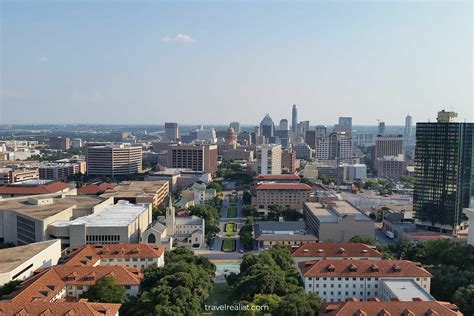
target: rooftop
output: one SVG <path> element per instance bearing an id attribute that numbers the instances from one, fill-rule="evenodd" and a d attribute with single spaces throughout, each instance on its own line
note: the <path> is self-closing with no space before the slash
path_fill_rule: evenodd
<path id="1" fill-rule="evenodd" d="M 279 175 L 267 175 L 261 174 L 253 178 L 256 180 L 266 180 L 270 181 L 275 180 L 285 180 L 296 181 L 300 181 L 300 177 L 297 175 L 292 174 L 284 175 L 285 174 Z"/>
<path id="2" fill-rule="evenodd" d="M 402 260 L 366 260 L 346 259 L 342 260 L 338 259 L 321 259 L 312 261 L 300 262 L 298 265 L 299 269 L 305 277 L 330 277 L 334 276 L 355 277 L 360 277 L 364 276 L 369 277 L 394 277 L 398 278 L 403 277 L 431 277 L 432 275 L 419 264 L 410 261 Z"/>
<path id="3" fill-rule="evenodd" d="M 155 194 L 159 191 L 165 186 L 167 187 L 169 185 L 169 181 L 143 181 L 123 182 L 111 189 L 107 191 L 100 196 L 108 197 L 125 196 L 146 196 L 151 194 Z"/>
<path id="4" fill-rule="evenodd" d="M 88 195 L 86 194 L 93 195 L 103 193 L 108 190 L 114 188 L 118 185 L 110 183 L 104 182 L 102 183 L 97 184 L 95 183 L 89 184 L 77 189 L 78 194 L 83 194 Z"/>
<path id="5" fill-rule="evenodd" d="M 292 250 L 292 256 L 295 257 L 339 257 L 343 258 L 348 257 L 364 257 L 369 258 L 378 257 L 382 258 L 382 254 L 374 248 L 375 247 L 360 243 L 331 243 L 325 242 L 323 243 L 307 243 L 302 245 L 297 248 Z"/>
<path id="6" fill-rule="evenodd" d="M 431 295 L 421 288 L 413 279 L 399 280 L 382 280 L 383 285 L 391 292 L 393 296 L 397 298 L 401 301 L 411 301 L 416 298 L 418 298 L 424 301 L 432 301 L 435 299 Z"/>
<path id="7" fill-rule="evenodd" d="M 257 191 L 258 190 L 307 190 L 311 190 L 311 186 L 308 185 L 303 183 L 261 183 L 256 186 Z"/>
<path id="8" fill-rule="evenodd" d="M 148 210 L 148 204 L 133 204 L 125 200 L 120 200 L 115 204 L 105 207 L 102 212 L 85 216 L 72 220 L 62 220 L 54 222 L 50 225 L 57 226 L 85 225 L 89 227 L 117 227 L 126 226 L 133 222 L 139 215 Z"/>
<path id="9" fill-rule="evenodd" d="M 36 243 L 32 243 L 27 245 L 3 249 L 0 249 L 0 273 L 10 272 L 11 271 L 44 250 L 51 246 L 55 243 L 60 243 L 60 240 L 50 240 Z"/>
<path id="10" fill-rule="evenodd" d="M 347 216 L 354 216 L 356 221 L 372 221 L 369 217 L 361 212 L 353 206 L 348 202 L 344 200 L 336 200 L 326 204 L 322 204 L 318 202 L 306 202 L 305 205 L 306 209 L 310 211 L 313 215 L 317 217 L 320 222 L 337 223 L 339 219 Z"/>
<path id="11" fill-rule="evenodd" d="M 75 315 L 86 316 L 110 316 L 118 314 L 121 304 L 101 303 L 96 303 L 85 301 L 74 302 L 58 301 L 53 302 L 31 302 L 24 304 L 18 304 L 14 302 L 0 302 L 0 315 L 44 315 L 67 316 Z"/>
<path id="12" fill-rule="evenodd" d="M 316 241 L 317 239 L 314 235 L 308 234 L 306 230 L 306 225 L 304 221 L 288 221 L 284 222 L 272 221 L 259 221 L 254 223 L 255 240 L 301 240 Z"/>

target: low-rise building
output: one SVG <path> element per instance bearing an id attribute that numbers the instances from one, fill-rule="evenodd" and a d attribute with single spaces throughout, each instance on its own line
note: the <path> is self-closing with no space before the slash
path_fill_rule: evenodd
<path id="1" fill-rule="evenodd" d="M 55 182 L 48 180 L 24 180 L 26 181 L 17 182 L 9 184 L 4 186 L 0 186 L 0 196 L 4 198 L 13 197 L 29 196 L 33 195 L 50 194 L 55 194 L 71 193 L 76 189 L 72 189 L 68 183 L 59 182 Z"/>
<path id="2" fill-rule="evenodd" d="M 7 315 L 54 315 L 61 316 L 78 315 L 83 316 L 118 315 L 121 304 L 103 303 L 95 303 L 82 299 L 76 302 L 60 301 L 62 302 L 30 302 L 19 304 L 8 301 L 0 301 L 0 314 Z"/>
<path id="3" fill-rule="evenodd" d="M 23 280 L 33 275 L 34 271 L 40 268 L 47 268 L 56 264 L 61 256 L 61 242 L 58 240 L 50 240 L 17 247 L 2 249 L 0 249 L 0 286 L 10 281 L 17 280 Z"/>
<path id="4" fill-rule="evenodd" d="M 429 293 L 430 289 L 430 283 L 432 275 L 419 264 L 410 261 L 402 260 L 359 260 L 349 259 L 343 260 L 324 259 L 320 260 L 301 262 L 298 265 L 301 277 L 304 283 L 306 293 L 314 293 L 327 302 L 341 302 L 351 298 L 355 298 L 366 301 L 371 298 L 380 298 L 383 296 L 382 289 L 382 282 L 389 280 L 412 280 L 422 288 L 425 292 Z"/>
<path id="5" fill-rule="evenodd" d="M 139 243 L 141 234 L 152 222 L 152 209 L 151 204 L 133 204 L 128 201 L 120 200 L 115 204 L 104 207 L 101 212 L 81 217 L 71 220 L 59 220 L 52 223 L 48 226 L 48 234 L 52 237 L 61 239 L 64 246 L 69 246 L 73 247 L 88 244 L 108 244 L 131 243 Z"/>
<path id="6" fill-rule="evenodd" d="M 389 178 L 393 179 L 397 181 L 400 180 L 401 176 L 406 175 L 407 173 L 407 162 L 404 158 L 402 154 L 398 156 L 386 156 L 375 159 L 374 164 L 378 177 Z"/>
<path id="7" fill-rule="evenodd" d="M 96 183 L 88 184 L 77 189 L 77 193 L 79 194 L 88 195 L 97 195 L 105 193 L 108 190 L 110 190 L 116 187 L 117 185 L 111 183 L 104 182 L 100 183 Z"/>
<path id="8" fill-rule="evenodd" d="M 308 232 L 303 221 L 259 221 L 254 223 L 254 235 L 259 250 L 268 249 L 277 244 L 292 246 L 317 241 L 316 237 Z"/>
<path id="9" fill-rule="evenodd" d="M 212 177 L 210 173 L 199 171 L 194 171 L 190 169 L 167 168 L 164 170 L 154 172 L 150 172 L 148 176 L 144 179 L 147 181 L 168 181 L 169 183 L 170 189 L 183 188 L 193 184 L 194 183 L 199 181 L 207 184 L 212 181 Z"/>
<path id="10" fill-rule="evenodd" d="M 297 210 L 301 210 L 305 201 L 309 200 L 311 192 L 311 188 L 309 185 L 302 183 L 262 183 L 257 185 L 255 189 L 256 193 L 252 200 L 252 204 L 256 207 L 262 209 L 268 209 L 269 206 L 274 205 L 278 205 Z"/>
<path id="11" fill-rule="evenodd" d="M 313 233 L 323 242 L 347 242 L 353 237 L 357 235 L 362 236 L 374 236 L 375 227 L 374 222 L 371 218 L 361 212 L 347 201 L 341 200 L 327 202 L 323 204 L 319 202 L 308 202 L 304 204 L 304 216 L 308 226 Z"/>
<path id="12" fill-rule="evenodd" d="M 166 181 L 133 181 L 131 182 L 123 182 L 101 195 L 103 197 L 107 198 L 112 197 L 115 202 L 122 200 L 126 200 L 132 203 L 145 203 L 152 204 L 152 206 L 159 206 L 169 194 L 169 183 Z"/>
<path id="13" fill-rule="evenodd" d="M 377 247 L 359 243 L 335 243 L 324 242 L 320 243 L 306 243 L 298 247 L 293 247 L 291 250 L 291 256 L 296 263 L 306 261 L 321 259 L 333 259 L 337 260 L 348 259 L 360 260 L 363 259 L 380 260 L 384 256 L 375 248 Z"/>
<path id="14" fill-rule="evenodd" d="M 38 166 L 39 178 L 43 180 L 65 181 L 71 176 L 80 173 L 80 164 L 76 163 L 43 163 Z"/>
<path id="15" fill-rule="evenodd" d="M 90 266 L 109 266 L 118 265 L 127 267 L 144 269 L 151 266 L 164 267 L 164 253 L 165 249 L 163 245 L 141 244 L 98 244 L 96 245 L 85 245 L 74 250 L 61 260 L 61 264 L 69 266 L 81 266 L 85 265 Z"/>
<path id="16" fill-rule="evenodd" d="M 13 183 L 19 182 L 27 180 L 34 180 L 39 179 L 39 176 L 38 169 L 22 169 L 4 168 L 0 168 L 0 185 L 8 184 Z"/>

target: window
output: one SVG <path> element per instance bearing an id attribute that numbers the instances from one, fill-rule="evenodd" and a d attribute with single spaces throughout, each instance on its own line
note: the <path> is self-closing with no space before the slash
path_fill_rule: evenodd
<path id="1" fill-rule="evenodd" d="M 340 277 L 337 279 L 340 281 L 343 279 Z"/>
<path id="2" fill-rule="evenodd" d="M 350 279 L 347 277 L 344 279 L 347 281 Z"/>
<path id="3" fill-rule="evenodd" d="M 334 279 L 334 277 L 331 277 L 330 280 L 333 281 Z"/>
<path id="4" fill-rule="evenodd" d="M 360 295 L 363 296 L 363 292 L 361 290 Z"/>
<path id="5" fill-rule="evenodd" d="M 333 288 L 334 286 L 334 284 L 330 284 L 330 287 Z"/>
<path id="6" fill-rule="evenodd" d="M 308 280 L 312 280 L 312 277 L 308 277 Z"/>

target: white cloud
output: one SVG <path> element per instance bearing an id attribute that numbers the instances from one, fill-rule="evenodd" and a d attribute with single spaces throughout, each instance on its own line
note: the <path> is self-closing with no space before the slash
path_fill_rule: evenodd
<path id="1" fill-rule="evenodd" d="M 44 56 L 41 57 L 37 60 L 41 63 L 46 63 L 50 60 L 46 57 Z"/>
<path id="2" fill-rule="evenodd" d="M 190 35 L 178 33 L 176 36 L 172 37 L 171 37 L 167 35 L 161 38 L 161 41 L 164 42 L 170 42 L 187 43 L 191 43 L 195 42 L 195 38 L 194 40 Z"/>

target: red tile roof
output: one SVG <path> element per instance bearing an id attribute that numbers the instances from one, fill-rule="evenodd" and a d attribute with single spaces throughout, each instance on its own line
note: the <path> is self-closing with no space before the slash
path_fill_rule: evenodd
<path id="1" fill-rule="evenodd" d="M 140 244 L 106 244 L 104 245 L 86 245 L 71 252 L 66 258 L 63 265 L 72 266 L 81 266 L 86 265 L 93 266 L 100 258 L 150 258 L 161 257 L 166 249 L 162 245 Z"/>
<path id="2" fill-rule="evenodd" d="M 96 184 L 89 184 L 80 188 L 77 190 L 79 194 L 92 195 L 96 195 L 101 194 L 110 189 L 114 189 L 117 185 L 105 182 L 104 183 Z"/>
<path id="3" fill-rule="evenodd" d="M 351 257 L 360 257 L 369 258 L 378 257 L 382 258 L 382 254 L 373 247 L 365 244 L 359 243 L 333 243 L 325 242 L 323 243 L 306 243 L 302 245 L 297 248 L 293 248 L 290 250 L 293 257 L 319 257 L 323 258 L 334 257 L 346 258 Z"/>
<path id="4" fill-rule="evenodd" d="M 61 316 L 115 316 L 119 311 L 121 304 L 99 303 L 94 303 L 85 301 L 75 302 L 55 301 L 57 302 L 31 302 L 24 304 L 19 304 L 12 302 L 0 302 L 0 316 L 20 315 L 37 316 L 48 316 L 50 315 Z"/>
<path id="5" fill-rule="evenodd" d="M 297 175 L 292 174 L 282 175 L 264 175 L 262 174 L 255 177 L 253 178 L 256 180 L 264 180 L 268 181 L 277 180 L 290 180 L 299 181 L 301 178 Z"/>
<path id="6" fill-rule="evenodd" d="M 309 185 L 302 183 L 261 183 L 256 186 L 257 191 L 258 190 L 311 190 L 311 188 Z"/>
<path id="7" fill-rule="evenodd" d="M 319 313 L 320 316 L 354 316 L 358 315 L 363 316 L 381 316 L 383 315 L 398 316 L 462 316 L 463 314 L 459 312 L 457 306 L 436 301 L 361 301 L 350 300 L 342 303 L 330 303 L 325 305 Z"/>
<path id="8" fill-rule="evenodd" d="M 305 277 L 333 277 L 335 276 L 350 277 L 429 277 L 433 276 L 419 264 L 405 260 L 374 260 L 366 259 L 362 260 L 350 259 L 320 259 L 322 260 L 317 260 L 302 262 L 298 264 L 299 269 Z"/>
<path id="9" fill-rule="evenodd" d="M 53 193 L 59 192 L 64 190 L 70 188 L 69 184 L 62 182 L 56 182 L 52 183 L 33 186 L 13 186 L 15 185 L 0 186 L 0 195 L 33 195 Z"/>

